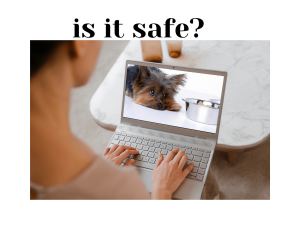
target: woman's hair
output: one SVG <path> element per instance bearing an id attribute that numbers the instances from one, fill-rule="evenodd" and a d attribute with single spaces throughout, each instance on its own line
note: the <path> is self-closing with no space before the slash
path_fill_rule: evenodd
<path id="1" fill-rule="evenodd" d="M 54 52 L 60 44 L 64 42 L 65 41 L 41 41 L 31 40 L 30 43 L 30 76 L 33 76 L 46 62 L 49 58 Z"/>

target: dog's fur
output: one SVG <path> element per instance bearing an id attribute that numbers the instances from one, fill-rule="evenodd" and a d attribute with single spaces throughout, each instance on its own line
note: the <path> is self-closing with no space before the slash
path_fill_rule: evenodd
<path id="1" fill-rule="evenodd" d="M 172 75 L 168 75 L 164 73 L 159 69 L 154 67 L 150 67 L 134 65 L 127 68 L 127 72 L 126 87 L 125 94 L 133 99 L 134 102 L 141 105 L 158 110 L 162 110 L 179 111 L 182 107 L 177 103 L 175 102 L 174 97 L 178 92 L 180 86 L 184 86 L 186 79 L 186 74 Z"/>

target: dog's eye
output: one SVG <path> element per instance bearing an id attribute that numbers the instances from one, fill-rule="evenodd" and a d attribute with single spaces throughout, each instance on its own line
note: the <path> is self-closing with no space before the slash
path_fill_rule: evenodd
<path id="1" fill-rule="evenodd" d="M 163 98 L 166 98 L 167 94 L 166 92 L 164 95 L 163 93 Z"/>
<path id="2" fill-rule="evenodd" d="M 155 90 L 150 90 L 149 94 L 150 92 L 150 95 L 154 96 L 155 92 Z"/>

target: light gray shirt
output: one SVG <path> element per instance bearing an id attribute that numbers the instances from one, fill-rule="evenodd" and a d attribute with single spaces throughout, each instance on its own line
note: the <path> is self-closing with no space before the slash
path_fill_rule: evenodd
<path id="1" fill-rule="evenodd" d="M 47 188 L 31 182 L 31 187 L 37 194 L 37 199 L 149 199 L 150 195 L 147 191 L 145 186 L 138 174 L 137 170 L 133 167 L 123 167 L 121 168 L 110 162 L 98 156 L 84 171 L 71 181 L 59 185 L 48 187 Z"/>

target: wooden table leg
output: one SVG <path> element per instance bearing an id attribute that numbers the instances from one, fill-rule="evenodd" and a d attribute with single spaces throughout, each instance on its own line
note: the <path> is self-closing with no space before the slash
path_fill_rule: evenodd
<path id="1" fill-rule="evenodd" d="M 216 149 L 216 151 L 226 152 L 228 157 L 228 162 L 231 164 L 236 164 L 238 156 L 238 154 L 245 151 L 245 149 L 241 148 L 235 148 L 237 149 L 231 148 L 229 148 L 217 146 Z"/>
<path id="2" fill-rule="evenodd" d="M 237 160 L 238 153 L 236 152 L 230 152 L 226 153 L 228 154 L 228 160 L 230 164 L 235 164 Z"/>

